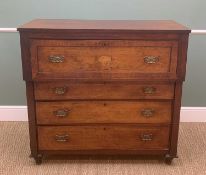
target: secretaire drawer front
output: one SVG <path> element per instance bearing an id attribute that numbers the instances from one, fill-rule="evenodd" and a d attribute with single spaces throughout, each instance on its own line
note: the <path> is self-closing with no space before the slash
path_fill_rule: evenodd
<path id="1" fill-rule="evenodd" d="M 127 82 L 121 83 L 78 83 L 56 82 L 36 82 L 35 85 L 35 98 L 38 100 L 58 100 L 81 99 L 173 99 L 174 95 L 174 84 L 149 83 L 125 83 Z"/>
<path id="2" fill-rule="evenodd" d="M 176 73 L 177 55 L 177 42 L 173 41 L 153 41 L 111 40 L 37 40 L 33 40 L 31 49 L 33 78 L 39 79 L 46 78 L 59 78 L 63 77 L 72 78 L 126 78 L 137 78 L 139 74 L 151 73 L 156 74 L 165 74 L 170 77 L 172 74 L 174 79 Z"/>
<path id="3" fill-rule="evenodd" d="M 39 126 L 38 129 L 38 141 L 40 150 L 99 150 L 103 149 L 122 150 L 131 150 L 164 149 L 168 149 L 169 133 L 169 127 L 148 127 L 126 126 L 70 126 L 54 127 L 56 126 L 47 127 Z"/>
<path id="4" fill-rule="evenodd" d="M 132 101 L 75 101 L 69 102 L 36 102 L 36 115 L 38 124 L 59 124 L 84 123 L 170 123 L 171 119 L 171 102 L 165 102 L 143 101 L 145 102 L 139 101 L 134 102 Z"/>

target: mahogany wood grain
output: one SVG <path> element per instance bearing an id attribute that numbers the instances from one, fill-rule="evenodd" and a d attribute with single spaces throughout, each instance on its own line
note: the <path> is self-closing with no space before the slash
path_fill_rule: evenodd
<path id="1" fill-rule="evenodd" d="M 189 33 L 190 29 L 174 21 L 170 20 L 85 20 L 53 19 L 37 19 L 30 22 L 19 27 L 17 31 L 41 30 L 39 31 L 50 30 L 56 30 L 54 31 L 63 30 L 95 30 L 102 30 L 102 32 L 105 32 L 105 30 L 127 30 L 131 31 L 133 30 L 141 32 L 165 32 L 180 33 L 185 32 Z"/>
<path id="2" fill-rule="evenodd" d="M 178 137 L 179 129 L 180 115 L 181 105 L 182 89 L 182 82 L 177 82 L 175 88 L 175 98 L 173 106 L 172 122 L 171 129 L 170 144 L 170 148 L 169 153 L 170 157 L 174 158 L 177 157 L 177 151 Z"/>
<path id="3" fill-rule="evenodd" d="M 22 64 L 23 78 L 25 81 L 28 80 L 32 81 L 32 67 L 30 55 L 30 42 L 29 42 L 27 34 L 20 34 L 20 38 L 21 52 Z"/>
<path id="4" fill-rule="evenodd" d="M 46 157 L 44 158 L 51 159 L 61 159 L 59 160 L 65 159 L 69 159 L 76 160 L 85 159 L 89 160 L 93 159 L 96 160 L 101 159 L 99 160 L 108 159 L 106 160 L 119 159 L 117 160 L 124 159 L 122 160 L 128 159 L 130 160 L 135 159 L 139 160 L 143 159 L 161 159 L 161 160 L 165 158 L 165 154 L 167 154 L 169 149 L 170 148 L 165 148 L 163 149 L 154 149 L 156 150 L 149 149 L 127 150 L 107 149 L 102 150 L 104 149 L 98 150 L 100 149 L 94 150 L 96 149 L 88 150 L 83 150 L 85 149 L 77 150 L 40 150 L 38 151 Z"/>
<path id="5" fill-rule="evenodd" d="M 170 146 L 169 155 L 172 159 L 173 158 L 177 157 L 177 153 L 178 137 L 179 129 L 180 115 L 181 105 L 182 91 L 182 87 L 183 81 L 178 81 L 178 79 L 175 85 L 175 89 L 174 94 L 175 98 L 173 108 L 171 131 L 170 142 Z M 180 45 L 179 50 L 179 57 L 178 61 L 177 74 L 178 74 L 183 78 L 181 79 L 185 80 L 186 68 L 187 57 L 188 41 L 188 35 L 182 35 L 181 38 L 180 42 L 179 40 Z"/>
<path id="6" fill-rule="evenodd" d="M 120 99 L 118 100 L 125 99 L 173 99 L 174 95 L 174 85 L 171 83 L 163 83 L 159 82 L 158 85 L 156 82 L 148 83 L 137 82 L 135 83 L 120 83 L 122 82 L 116 83 L 111 82 L 93 83 L 78 83 L 72 82 L 72 83 L 64 81 L 58 81 L 54 82 L 39 82 L 35 83 L 35 100 L 56 100 L 85 99 Z M 55 89 L 60 87 L 65 87 L 66 89 L 64 94 L 59 95 L 55 93 Z M 145 93 L 145 88 L 155 88 L 154 92 L 150 93 Z"/>
<path id="7" fill-rule="evenodd" d="M 104 32 L 98 31 L 93 32 L 89 30 L 80 31 L 74 30 L 54 31 L 56 30 L 34 31 L 33 30 L 25 32 L 23 31 L 19 33 L 26 33 L 27 35 L 27 39 L 31 40 L 36 39 L 50 39 L 61 40 L 59 39 L 66 40 L 108 40 L 106 39 L 111 40 L 111 39 L 116 40 L 149 40 L 149 41 L 153 40 L 157 41 L 161 40 L 165 40 L 169 41 L 174 40 L 179 40 L 181 36 L 177 33 L 150 33 L 141 33 L 141 35 L 138 31 L 132 30 L 134 31 L 128 31 L 120 30 L 122 31 L 105 30 Z"/>
<path id="8" fill-rule="evenodd" d="M 44 77 L 44 75 L 54 77 L 70 77 L 76 74 L 83 78 L 89 74 L 94 75 L 99 72 L 100 76 L 106 73 L 112 77 L 119 76 L 118 78 L 125 78 L 125 74 L 130 74 L 147 73 L 154 74 L 159 73 L 163 74 L 166 73 L 171 74 L 174 76 L 176 75 L 177 53 L 177 42 L 154 41 L 129 41 L 125 40 L 124 42 L 120 41 L 105 40 L 79 41 L 71 41 L 61 40 L 57 41 L 53 40 L 36 40 L 32 42 L 31 52 L 32 56 L 32 70 L 33 78 L 36 79 Z M 62 62 L 56 63 L 49 60 L 50 56 L 55 57 L 53 56 L 63 57 Z M 145 62 L 145 57 L 151 57 L 151 56 L 158 60 L 151 64 Z"/>
<path id="9" fill-rule="evenodd" d="M 135 123 L 170 123 L 171 119 L 171 106 L 172 106 L 171 102 L 138 101 L 81 101 L 83 102 L 75 101 L 69 102 L 36 102 L 36 111 L 37 123 L 46 125 L 47 124 L 60 124 L 65 125 L 75 123 Z M 63 110 L 63 113 L 66 113 L 65 116 L 56 116 L 56 111 Z"/>
<path id="10" fill-rule="evenodd" d="M 29 130 L 30 142 L 31 156 L 35 158 L 38 156 L 38 144 L 37 137 L 38 133 L 37 133 L 36 116 L 36 106 L 34 98 L 34 91 L 33 82 L 27 82 L 26 85 L 26 94 L 27 98 L 28 112 L 28 116 Z"/>
<path id="11" fill-rule="evenodd" d="M 148 155 L 165 156 L 165 163 L 171 163 L 172 159 L 177 157 L 177 145 L 181 102 L 182 84 L 185 79 L 189 29 L 173 21 L 164 21 L 106 20 L 49 20 L 37 19 L 18 28 L 20 36 L 22 58 L 23 78 L 26 82 L 31 155 L 35 158 L 37 164 L 42 163 L 42 158 L 48 155 L 106 155 Z M 145 57 L 158 57 L 155 64 L 145 64 Z M 151 110 L 146 115 L 153 114 L 151 118 L 142 117 L 140 111 L 147 108 Z M 145 94 L 142 89 L 150 87 L 154 93 Z M 65 111 L 60 111 L 63 107 L 69 111 L 65 118 L 58 118 L 65 115 Z"/>
<path id="12" fill-rule="evenodd" d="M 179 57 L 182 59 L 178 59 L 178 63 L 179 61 L 177 71 L 178 77 L 184 81 L 185 80 L 186 70 L 187 57 L 188 43 L 187 45 L 189 36 L 187 35 L 182 35 L 179 41 L 179 46 L 180 44 L 179 51 L 178 49 Z"/>
<path id="13" fill-rule="evenodd" d="M 136 150 L 141 149 L 145 150 L 150 149 L 156 150 L 164 149 L 168 148 L 169 136 L 169 127 L 146 127 L 124 126 L 116 126 L 111 127 L 106 125 L 103 126 L 63 126 L 59 127 L 51 126 L 50 127 L 40 126 L 38 128 L 39 136 L 38 134 L 39 148 L 41 150 L 89 150 L 94 149 L 99 150 L 103 149 L 124 150 Z M 68 135 L 68 140 L 64 142 L 59 142 L 55 139 L 57 135 Z M 142 140 L 143 135 L 147 135 L 151 134 L 152 139 L 146 141 Z"/>

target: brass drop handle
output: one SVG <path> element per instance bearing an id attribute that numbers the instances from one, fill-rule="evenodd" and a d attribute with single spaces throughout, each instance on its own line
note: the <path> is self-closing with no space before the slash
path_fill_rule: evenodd
<path id="1" fill-rule="evenodd" d="M 142 134 L 141 136 L 141 140 L 144 141 L 152 141 L 153 139 L 153 135 L 151 134 Z"/>
<path id="2" fill-rule="evenodd" d="M 66 93 L 68 88 L 66 87 L 55 87 L 54 89 L 54 93 L 58 95 L 62 95 Z"/>
<path id="3" fill-rule="evenodd" d="M 143 109 L 141 112 L 142 116 L 146 117 L 147 118 L 152 117 L 154 115 L 155 111 L 152 109 Z"/>
<path id="4" fill-rule="evenodd" d="M 146 94 L 152 94 L 156 93 L 156 88 L 154 87 L 144 87 L 143 89 L 143 93 Z"/>
<path id="5" fill-rule="evenodd" d="M 69 136 L 67 135 L 57 135 L 59 134 L 55 135 L 55 140 L 58 142 L 67 142 L 69 140 Z"/>
<path id="6" fill-rule="evenodd" d="M 62 118 L 67 117 L 70 111 L 71 110 L 65 109 L 59 109 L 53 112 L 56 117 Z"/>
<path id="7" fill-rule="evenodd" d="M 49 62 L 54 63 L 60 63 L 64 62 L 64 56 L 56 56 L 52 55 L 48 57 Z"/>
<path id="8" fill-rule="evenodd" d="M 159 61 L 159 57 L 153 56 L 148 56 L 144 57 L 144 62 L 147 64 L 155 64 Z"/>

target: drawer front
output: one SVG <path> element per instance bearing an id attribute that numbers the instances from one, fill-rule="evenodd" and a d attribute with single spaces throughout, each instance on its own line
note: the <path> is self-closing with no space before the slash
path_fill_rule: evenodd
<path id="1" fill-rule="evenodd" d="M 174 84 L 164 84 L 158 83 L 160 84 L 149 83 L 139 84 L 131 83 L 129 84 L 123 83 L 77 83 L 57 82 L 44 82 L 40 83 L 35 83 L 35 100 L 58 100 L 81 99 L 173 99 L 174 95 Z"/>
<path id="2" fill-rule="evenodd" d="M 44 78 L 58 78 L 60 77 L 75 78 L 135 78 L 139 74 L 161 74 L 174 75 L 176 74 L 177 54 L 177 42 L 171 41 L 150 41 L 104 40 L 84 40 L 80 41 L 70 40 L 33 40 L 31 50 L 32 60 L 33 78 L 41 79 Z"/>
<path id="3" fill-rule="evenodd" d="M 71 102 L 36 102 L 36 115 L 38 124 L 59 124 L 84 123 L 169 123 L 171 120 L 171 102 L 154 102 L 148 101 L 144 102 L 136 101 L 138 102 L 124 101 L 75 101 Z"/>
<path id="4" fill-rule="evenodd" d="M 103 149 L 105 150 L 109 149 L 116 150 L 132 150 L 163 149 L 168 149 L 169 133 L 169 127 L 148 127 L 126 126 L 66 126 L 58 127 L 52 126 L 48 127 L 40 126 L 38 128 L 38 141 L 40 150 L 99 150 Z"/>

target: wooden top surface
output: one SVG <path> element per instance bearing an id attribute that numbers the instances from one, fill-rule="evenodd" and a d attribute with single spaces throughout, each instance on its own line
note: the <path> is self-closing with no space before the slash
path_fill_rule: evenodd
<path id="1" fill-rule="evenodd" d="M 124 30 L 129 31 L 129 30 L 133 31 L 154 32 L 162 31 L 167 32 L 184 32 L 189 33 L 190 29 L 186 27 L 171 20 L 79 20 L 59 19 L 36 19 L 19 27 L 17 31 L 21 31 L 42 30 Z"/>

